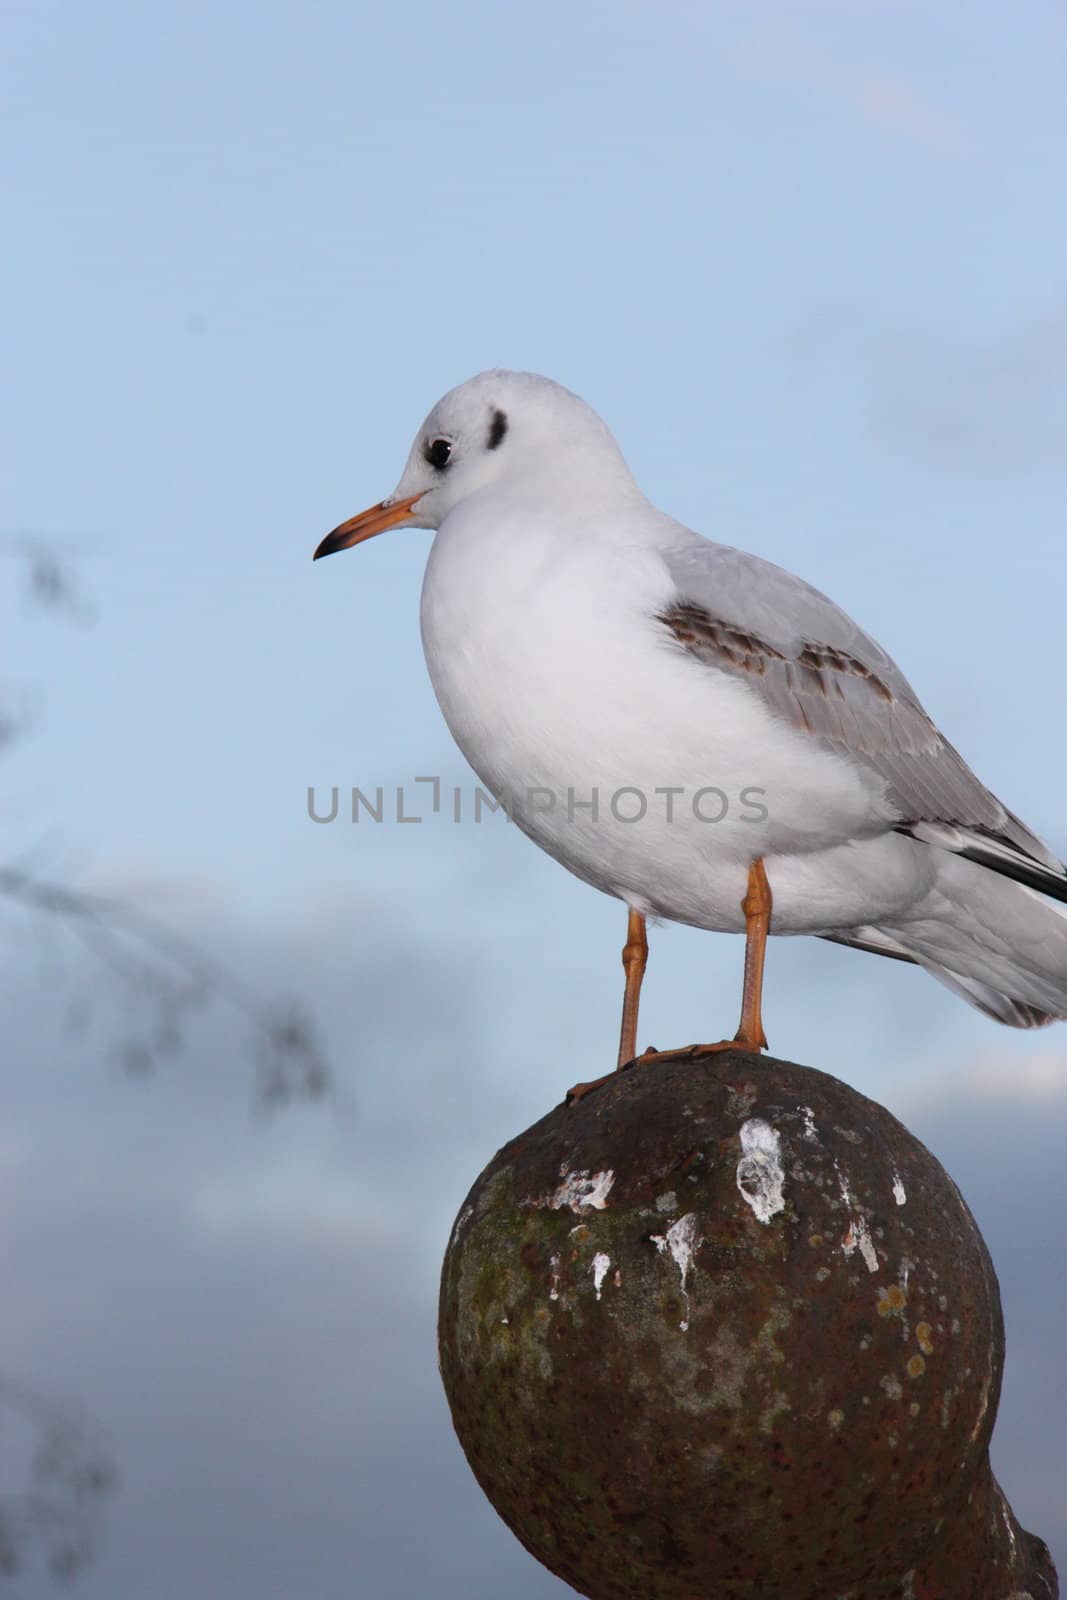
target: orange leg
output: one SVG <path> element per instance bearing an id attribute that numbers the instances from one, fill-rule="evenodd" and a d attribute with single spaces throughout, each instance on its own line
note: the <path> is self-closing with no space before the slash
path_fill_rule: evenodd
<path id="1" fill-rule="evenodd" d="M 621 1070 L 632 1062 L 637 1053 L 636 1042 L 640 994 L 648 956 L 648 948 L 645 916 L 631 908 L 628 913 L 627 939 L 622 952 L 622 962 L 625 974 L 625 984 L 617 1070 Z M 567 1094 L 567 1102 L 574 1104 L 593 1089 L 608 1081 L 612 1074 L 595 1080 L 575 1085 Z"/>
<path id="2" fill-rule="evenodd" d="M 746 894 L 740 905 L 747 925 L 741 1017 L 735 1038 L 708 1044 L 698 1044 L 667 1051 L 645 1050 L 640 1062 L 687 1058 L 736 1049 L 757 1054 L 768 1047 L 762 1020 L 762 991 L 766 950 L 773 900 L 762 857 L 750 864 Z M 623 961 L 626 977 L 618 1071 L 633 1063 L 636 1053 L 636 1032 L 639 997 L 648 951 L 644 917 L 631 910 Z M 591 1091 L 609 1080 L 613 1073 L 591 1082 L 575 1085 L 566 1096 L 568 1103 L 575 1103 Z"/>
<path id="3" fill-rule="evenodd" d="M 640 994 L 648 957 L 648 948 L 645 916 L 631 908 L 628 913 L 627 941 L 622 952 L 622 962 L 625 974 L 625 982 L 618 1064 L 620 1070 L 637 1055 L 637 1029 Z"/>
<path id="4" fill-rule="evenodd" d="M 679 1057 L 693 1057 L 728 1050 L 739 1050 L 758 1053 L 768 1047 L 763 1027 L 761 1005 L 766 946 L 773 902 L 771 891 L 762 859 L 758 857 L 749 868 L 747 892 L 741 904 L 746 924 L 746 943 L 740 1028 L 734 1038 L 710 1044 L 699 1044 L 667 1052 L 646 1053 L 645 1059 L 675 1059 Z"/>
<path id="5" fill-rule="evenodd" d="M 758 858 L 750 865 L 747 895 L 740 905 L 746 920 L 746 943 L 741 1020 L 735 1042 L 757 1053 L 767 1048 L 767 1039 L 763 1028 L 761 1006 L 766 946 L 773 903 L 770 887 L 762 859 Z"/>

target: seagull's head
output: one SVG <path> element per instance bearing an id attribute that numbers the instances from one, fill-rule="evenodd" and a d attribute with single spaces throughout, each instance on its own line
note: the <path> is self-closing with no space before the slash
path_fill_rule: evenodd
<path id="1" fill-rule="evenodd" d="M 603 494 L 608 485 L 637 492 L 614 438 L 598 415 L 580 398 L 552 380 L 532 374 L 494 370 L 480 374 L 449 392 L 434 406 L 416 436 L 400 481 L 390 496 L 335 528 L 316 548 L 314 559 L 351 547 L 392 527 L 439 528 L 450 511 L 474 494 L 502 485 L 536 496 L 560 495 L 572 504 Z"/>

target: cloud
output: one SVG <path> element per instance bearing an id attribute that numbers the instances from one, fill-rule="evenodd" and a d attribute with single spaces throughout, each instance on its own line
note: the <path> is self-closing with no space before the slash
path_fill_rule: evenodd
<path id="1" fill-rule="evenodd" d="M 954 473 L 982 479 L 1009 479 L 1042 472 L 1061 474 L 1067 469 L 1067 298 L 999 333 L 988 330 L 971 337 L 905 323 L 888 325 L 878 308 L 858 300 L 811 303 L 803 322 L 797 322 L 778 346 L 784 366 L 798 383 L 840 374 L 857 383 L 869 428 L 878 441 Z"/>
<path id="2" fill-rule="evenodd" d="M 953 1106 L 975 1111 L 985 1107 L 998 1107 L 1037 1113 L 1044 1109 L 1050 1113 L 1067 1115 L 1067 1057 L 1054 1051 L 1044 1051 L 1019 1059 L 994 1056 L 979 1060 L 965 1070 L 942 1078 L 908 1094 L 905 1100 L 906 1110 L 927 1113 Z"/>
<path id="3" fill-rule="evenodd" d="M 276 1600 L 314 1588 L 315 1600 L 407 1600 L 431 1587 L 440 1600 L 506 1592 L 517 1600 L 561 1600 L 571 1592 L 539 1567 L 502 1526 L 474 1483 L 453 1436 L 435 1364 L 436 1279 L 449 1228 L 470 1182 L 495 1149 L 546 1109 L 563 1071 L 548 1042 L 536 1076 L 519 1059 L 509 1007 L 519 976 L 500 992 L 447 929 L 427 929 L 412 911 L 331 900 L 296 916 L 218 923 L 209 897 L 198 897 L 199 936 L 270 990 L 283 981 L 309 998 L 338 1063 L 340 1101 L 250 1120 L 239 1023 L 206 1013 L 183 1056 L 144 1081 L 122 1078 L 92 1044 L 57 1052 L 29 996 L 11 1018 L 2 1161 L 20 1195 L 4 1227 L 5 1365 L 39 1388 L 78 1397 L 106 1427 L 122 1484 L 95 1564 L 79 1583 L 78 1600 L 189 1600 L 224 1589 L 228 1600 Z M 1062 1319 L 1067 1314 L 1058 1220 L 1067 1206 L 1067 1170 L 1058 1158 L 1067 1112 L 1060 1059 L 1034 1052 L 1016 1074 L 1026 1093 L 1011 1095 L 986 1059 L 914 1108 L 909 1119 L 961 1184 L 1000 1267 L 1009 1324 L 1009 1378 L 996 1462 L 1018 1515 L 1067 1555 L 1061 1496 L 1067 1429 L 1055 1416 L 1062 1385 Z M 852 967 L 858 1014 L 839 1028 L 891 1037 L 891 1021 L 876 1025 L 869 1001 L 895 967 L 828 950 Z M 592 1019 L 585 979 L 575 1002 L 575 1051 L 585 1050 Z M 780 974 L 803 992 L 822 946 Z M 52 1589 L 37 1568 L 19 1586 L 20 1600 L 46 1600 Z"/>
<path id="4" fill-rule="evenodd" d="M 770 0 L 754 5 L 730 1 L 711 7 L 698 0 L 676 0 L 668 7 L 639 0 L 637 15 L 654 23 L 658 42 L 669 35 L 671 23 L 699 35 L 712 61 L 717 57 L 741 82 L 783 89 L 811 105 L 826 108 L 886 138 L 940 158 L 960 157 L 970 149 L 973 139 L 959 112 L 926 90 L 923 72 L 908 63 L 929 61 L 931 33 L 944 29 L 950 19 L 913 0 L 804 0 L 799 4 Z"/>
<path id="5" fill-rule="evenodd" d="M 894 138 L 941 157 L 958 156 L 968 148 L 968 137 L 957 114 L 931 100 L 916 79 L 884 65 L 851 57 L 818 38 L 814 31 L 803 32 L 785 23 L 740 34 L 728 53 L 737 72 L 750 79 L 779 85 L 849 114 L 855 120 Z"/>
<path id="6" fill-rule="evenodd" d="M 1007 1357 L 1001 1406 L 992 1446 L 993 1468 L 1022 1524 L 1047 1540 L 1062 1577 L 1067 1567 L 1067 1411 L 1062 1330 L 1067 1314 L 1063 1218 L 1067 1205 L 1067 1165 L 1062 1158 L 1067 1134 L 1067 1070 L 1055 1055 L 1036 1052 L 1027 1060 L 982 1061 L 912 1101 L 903 1118 L 953 1176 L 981 1227 L 999 1279 L 1006 1324 Z"/>
<path id="7" fill-rule="evenodd" d="M 1043 316 L 978 346 L 949 341 L 943 334 L 927 335 L 901 330 L 874 345 L 870 359 L 873 388 L 871 411 L 874 428 L 886 439 L 951 469 L 981 476 L 1012 476 L 1041 471 L 1063 472 L 1067 467 L 1067 302 Z"/>
<path id="8" fill-rule="evenodd" d="M 569 1592 L 537 1567 L 498 1522 L 468 1472 L 452 1433 L 436 1369 L 435 1288 L 445 1239 L 466 1188 L 490 1153 L 525 1120 L 506 1081 L 492 1078 L 477 979 L 443 931 L 434 939 L 401 913 L 376 915 L 370 940 L 366 907 L 333 903 L 304 918 L 252 928 L 233 919 L 225 930 L 231 959 L 269 989 L 284 978 L 309 996 L 333 1044 L 342 1089 L 337 1102 L 249 1120 L 240 1024 L 219 1011 L 204 1014 L 180 1056 L 137 1082 L 113 1073 L 103 1042 L 56 1045 L 29 989 L 7 1030 L 9 1076 L 0 1167 L 23 1196 L 4 1235 L 4 1368 L 39 1388 L 77 1397 L 106 1425 L 122 1483 L 97 1560 L 79 1582 L 80 1600 L 187 1600 L 224 1589 L 228 1600 L 276 1600 L 314 1588 L 316 1600 L 408 1600 L 430 1583 L 443 1600 L 466 1600 L 473 1590 L 544 1600 Z M 51 1583 L 39 1562 L 19 1579 L 21 1600 L 44 1600 Z M 195 935 L 210 948 L 223 931 L 210 915 Z"/>

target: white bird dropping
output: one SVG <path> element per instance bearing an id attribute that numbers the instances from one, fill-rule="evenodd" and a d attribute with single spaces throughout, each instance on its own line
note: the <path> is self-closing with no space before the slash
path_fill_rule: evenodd
<path id="1" fill-rule="evenodd" d="M 768 1224 L 772 1217 L 784 1209 L 784 1173 L 781 1160 L 781 1139 L 776 1130 L 764 1119 L 754 1118 L 746 1121 L 739 1130 L 742 1154 L 737 1167 L 736 1181 L 740 1193 L 761 1223 Z"/>
<path id="2" fill-rule="evenodd" d="M 703 1240 L 699 1233 L 699 1224 L 696 1214 L 689 1213 L 677 1220 L 668 1230 L 665 1236 L 652 1236 L 652 1240 L 661 1254 L 668 1250 L 679 1271 L 681 1279 L 681 1290 L 685 1305 L 685 1314 L 679 1325 L 682 1332 L 689 1330 L 690 1299 L 687 1288 L 688 1276 L 695 1255 Z"/>

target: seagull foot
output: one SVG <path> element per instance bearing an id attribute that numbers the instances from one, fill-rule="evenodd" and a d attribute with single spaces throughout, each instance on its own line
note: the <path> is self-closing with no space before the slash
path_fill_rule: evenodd
<path id="1" fill-rule="evenodd" d="M 576 1104 L 592 1091 L 613 1080 L 619 1072 L 624 1072 L 648 1059 L 655 1059 L 661 1054 L 653 1048 L 648 1048 L 641 1055 L 622 1063 L 614 1071 L 595 1080 L 575 1085 L 567 1092 L 564 1102 L 568 1106 Z"/>
<path id="2" fill-rule="evenodd" d="M 759 1042 L 740 1033 L 732 1039 L 709 1043 L 699 1043 L 664 1051 L 650 1047 L 632 1060 L 620 1064 L 616 1070 L 597 1079 L 577 1084 L 567 1092 L 564 1103 L 569 1106 L 577 1105 L 587 1095 L 615 1078 L 619 1072 L 624 1072 L 635 1066 L 648 1063 L 699 1059 L 704 1056 L 730 1051 L 757 1055 L 768 1048 L 766 1037 L 761 1031 Z"/>
<path id="3" fill-rule="evenodd" d="M 685 1059 L 698 1059 L 705 1056 L 727 1051 L 758 1054 L 767 1049 L 767 1039 L 762 1033 L 758 1041 L 741 1034 L 733 1038 L 712 1043 L 700 1043 L 665 1051 L 646 1051 L 639 1061 L 669 1061 Z"/>

